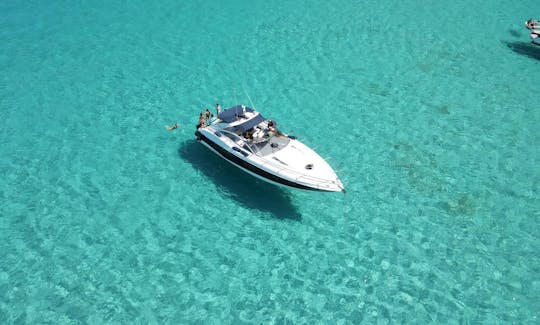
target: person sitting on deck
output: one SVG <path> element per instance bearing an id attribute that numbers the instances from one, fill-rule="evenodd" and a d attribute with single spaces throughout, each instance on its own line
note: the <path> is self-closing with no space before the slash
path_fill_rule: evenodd
<path id="1" fill-rule="evenodd" d="M 281 135 L 281 132 L 277 130 L 277 128 L 275 122 L 273 120 L 269 120 L 268 124 L 269 134 L 270 136 L 277 135 Z"/>
<path id="2" fill-rule="evenodd" d="M 252 140 L 253 140 L 254 136 L 253 138 L 253 129 L 249 129 L 251 130 L 244 131 L 242 134 L 242 135 L 245 139 Z"/>
<path id="3" fill-rule="evenodd" d="M 285 136 L 285 134 L 278 130 L 276 125 L 274 121 L 273 120 L 269 120 L 268 125 L 268 130 L 269 130 L 268 134 L 270 137 L 275 135 L 280 136 Z"/>
<path id="4" fill-rule="evenodd" d="M 268 123 L 268 127 L 270 131 L 275 132 L 276 132 L 275 124 L 273 120 L 269 120 Z"/>

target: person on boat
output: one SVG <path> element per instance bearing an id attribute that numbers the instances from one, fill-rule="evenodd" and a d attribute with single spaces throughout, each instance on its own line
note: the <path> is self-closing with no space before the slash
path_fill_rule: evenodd
<path id="1" fill-rule="evenodd" d="M 203 115 L 203 113 L 200 113 L 199 119 L 199 123 L 197 127 L 197 128 L 204 127 L 205 125 L 205 119 Z"/>
<path id="2" fill-rule="evenodd" d="M 251 129 L 249 129 L 246 133 L 245 131 L 246 135 L 245 138 L 249 140 L 253 140 L 254 138 L 254 131 L 252 127 Z"/>
<path id="3" fill-rule="evenodd" d="M 213 114 L 210 114 L 210 117 L 207 121 L 207 125 L 213 124 L 211 123 L 214 122 L 216 119 Z"/>
<path id="4" fill-rule="evenodd" d="M 178 123 L 173 124 L 175 125 L 170 126 L 166 126 L 167 130 L 171 131 L 177 129 L 178 127 Z"/>
<path id="5" fill-rule="evenodd" d="M 278 130 L 277 127 L 276 123 L 272 120 L 269 120 L 268 125 L 268 130 L 270 131 L 267 133 L 271 136 L 275 135 L 280 136 L 284 136 L 285 134 Z"/>
<path id="6" fill-rule="evenodd" d="M 277 133 L 277 129 L 274 121 L 273 120 L 269 120 L 268 123 L 268 127 L 269 131 L 274 132 L 272 133 Z"/>
<path id="7" fill-rule="evenodd" d="M 268 120 L 268 131 L 267 135 L 270 137 L 272 137 L 277 134 L 278 134 L 278 132 L 276 128 L 275 122 L 272 120 Z"/>
<path id="8" fill-rule="evenodd" d="M 211 113 L 210 112 L 208 108 L 206 108 L 205 113 L 205 121 L 208 121 L 210 118 Z"/>
<path id="9" fill-rule="evenodd" d="M 218 117 L 221 112 L 221 107 L 219 103 L 217 103 L 216 106 L 217 116 L 218 114 Z"/>

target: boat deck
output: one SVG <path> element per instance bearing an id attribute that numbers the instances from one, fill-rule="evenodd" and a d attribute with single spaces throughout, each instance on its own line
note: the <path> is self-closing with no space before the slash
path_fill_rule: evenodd
<path id="1" fill-rule="evenodd" d="M 270 154 L 274 153 L 286 147 L 290 140 L 287 136 L 271 136 L 267 141 L 259 142 L 253 142 L 253 147 L 257 148 L 257 153 L 261 156 L 266 156 Z"/>

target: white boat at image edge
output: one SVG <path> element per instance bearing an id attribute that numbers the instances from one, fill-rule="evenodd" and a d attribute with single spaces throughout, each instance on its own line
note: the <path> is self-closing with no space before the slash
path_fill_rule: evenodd
<path id="1" fill-rule="evenodd" d="M 336 192 L 345 191 L 343 184 L 328 163 L 314 151 L 292 136 L 287 135 L 276 129 L 273 121 L 265 118 L 257 111 L 243 105 L 237 105 L 221 112 L 217 117 L 212 119 L 204 126 L 198 128 L 195 134 L 198 141 L 229 162 L 246 172 L 262 180 L 275 184 L 301 189 Z"/>
<path id="2" fill-rule="evenodd" d="M 525 22 L 525 27 L 531 31 L 530 35 L 531 41 L 531 42 L 536 45 L 540 45 L 540 24 L 538 20 L 534 20 L 530 19 L 529 20 Z"/>

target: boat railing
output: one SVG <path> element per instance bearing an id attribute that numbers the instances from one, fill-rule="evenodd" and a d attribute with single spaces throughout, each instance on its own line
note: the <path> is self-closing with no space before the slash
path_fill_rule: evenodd
<path id="1" fill-rule="evenodd" d="M 299 180 L 304 179 L 309 181 L 309 180 L 321 183 L 330 183 L 334 182 L 334 180 L 330 180 L 313 176 L 307 175 L 297 171 L 296 170 L 278 163 L 270 161 L 266 161 L 262 162 L 262 165 L 266 165 L 271 166 L 279 173 L 283 173 L 283 172 L 287 173 L 293 178 L 298 181 Z M 337 182 L 337 177 L 336 180 Z"/>

